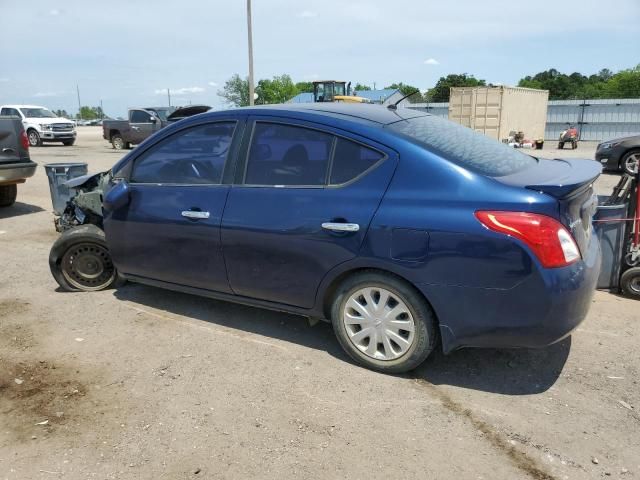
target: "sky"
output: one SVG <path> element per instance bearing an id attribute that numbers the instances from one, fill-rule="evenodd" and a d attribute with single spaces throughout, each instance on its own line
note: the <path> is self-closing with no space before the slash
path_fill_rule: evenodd
<path id="1" fill-rule="evenodd" d="M 515 85 L 519 79 L 553 67 L 567 74 L 576 71 L 589 75 L 605 67 L 615 71 L 640 64 L 640 0 L 582 0 L 578 2 L 491 0 L 410 1 L 288 0 L 253 0 L 254 71 L 256 80 L 287 73 L 296 81 L 335 79 L 362 83 L 379 88 L 401 81 L 425 90 L 448 73 L 469 73 L 488 82 Z M 167 105 L 166 88 L 172 91 L 172 105 L 203 103 L 224 109 L 224 101 L 216 94 L 234 72 L 244 76 L 248 73 L 246 0 L 63 0 L 0 0 L 0 17 L 3 23 L 0 44 L 0 104 L 26 103 L 77 112 L 76 84 L 83 104 L 93 106 L 102 104 L 107 115 L 124 117 L 127 107 Z"/>

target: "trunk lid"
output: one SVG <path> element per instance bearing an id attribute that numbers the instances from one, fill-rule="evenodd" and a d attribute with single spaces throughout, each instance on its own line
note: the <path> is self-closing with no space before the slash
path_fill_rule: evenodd
<path id="1" fill-rule="evenodd" d="M 2 116 L 0 119 L 0 163 L 15 163 L 29 161 L 30 158 L 28 149 L 24 148 L 21 137 L 23 129 L 22 121 L 16 117 Z"/>
<path id="2" fill-rule="evenodd" d="M 591 160 L 558 159 L 554 160 L 539 159 L 537 166 L 506 176 L 495 179 L 508 185 L 522 187 L 544 193 L 556 199 L 558 203 L 558 219 L 572 234 L 583 255 L 587 251 L 592 235 L 592 218 L 596 211 L 598 203 L 593 187 L 593 183 L 601 173 L 602 167 L 598 162 Z"/>

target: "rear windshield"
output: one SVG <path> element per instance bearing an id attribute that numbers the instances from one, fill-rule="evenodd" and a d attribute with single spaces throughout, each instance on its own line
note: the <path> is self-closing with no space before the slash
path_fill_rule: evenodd
<path id="1" fill-rule="evenodd" d="M 509 175 L 526 169 L 536 164 L 537 159 L 463 126 L 441 118 L 430 115 L 426 115 L 392 123 L 386 127 L 408 136 L 422 144 L 428 149 L 461 166 L 484 175 L 494 177 Z"/>

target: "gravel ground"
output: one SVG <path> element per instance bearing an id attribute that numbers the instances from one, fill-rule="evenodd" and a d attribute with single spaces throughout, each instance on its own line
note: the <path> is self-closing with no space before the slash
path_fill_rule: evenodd
<path id="1" fill-rule="evenodd" d="M 556 479 L 637 478 L 640 474 L 640 403 L 638 338 L 640 333 L 639 302 L 597 291 L 589 316 L 571 338 L 542 350 L 468 349 L 448 355 L 434 354 L 416 373 L 402 377 L 385 376 L 355 366 L 342 353 L 328 324 L 308 326 L 306 319 L 132 284 L 119 289 L 94 293 L 62 293 L 47 269 L 48 250 L 56 238 L 46 177 L 43 169 L 19 189 L 18 203 L 0 213 L 0 479 L 248 479 L 257 478 Z M 84 127 L 75 147 L 50 146 L 32 149 L 32 158 L 40 164 L 56 161 L 87 161 L 91 172 L 107 169 L 122 156 L 100 138 L 100 128 Z M 577 151 L 564 150 L 562 156 L 593 158 L 594 145 L 582 143 Z M 604 174 L 598 181 L 598 192 L 607 193 L 618 177 Z M 555 157 L 561 153 L 547 148 L 541 155 Z"/>

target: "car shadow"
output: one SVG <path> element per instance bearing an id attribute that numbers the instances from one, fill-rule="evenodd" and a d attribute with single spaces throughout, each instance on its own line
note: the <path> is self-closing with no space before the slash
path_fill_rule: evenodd
<path id="1" fill-rule="evenodd" d="M 544 349 L 463 349 L 444 356 L 439 347 L 419 368 L 408 374 L 406 378 L 421 379 L 435 385 L 452 385 L 477 390 L 508 395 L 526 395 L 544 392 L 553 385 L 561 373 L 571 348 L 571 337 Z M 343 361 L 354 363 L 340 347 L 334 335 L 330 324 L 323 322 L 311 327 L 304 317 L 210 299 L 138 284 L 130 283 L 114 291 L 116 298 L 170 313 L 188 317 L 233 329 L 245 331 L 323 351 Z"/>
<path id="2" fill-rule="evenodd" d="M 537 349 L 479 349 L 471 348 L 455 351 L 446 356 L 440 351 L 434 352 L 427 361 L 412 373 L 413 378 L 424 380 L 435 385 L 448 385 L 507 395 L 527 395 L 540 393 L 549 389 L 556 381 L 560 375 L 567 360 L 571 346 L 571 336 L 562 341 L 545 348 Z"/>
<path id="3" fill-rule="evenodd" d="M 222 301 L 133 283 L 128 283 L 113 292 L 116 298 L 170 313 L 187 317 L 230 328 L 269 337 L 315 349 L 325 351 L 342 360 L 349 361 L 348 357 L 342 350 L 335 339 L 331 325 L 325 322 L 319 322 L 312 328 L 305 317 Z"/>
<path id="4" fill-rule="evenodd" d="M 7 207 L 0 207 L 0 219 L 5 219 L 7 218 L 36 213 L 44 211 L 44 209 L 38 206 L 24 203 L 22 202 L 16 202 L 12 205 Z"/>

